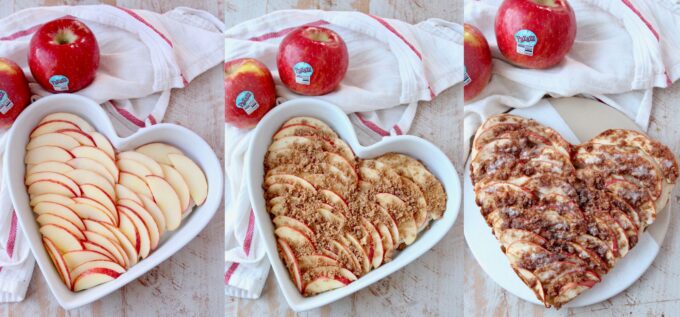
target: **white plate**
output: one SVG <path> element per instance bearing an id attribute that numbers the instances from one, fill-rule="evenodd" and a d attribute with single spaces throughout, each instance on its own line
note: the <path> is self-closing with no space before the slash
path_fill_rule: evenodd
<path id="1" fill-rule="evenodd" d="M 638 129 L 629 119 L 610 107 L 590 100 L 579 98 L 565 98 L 560 100 L 552 100 L 555 110 L 547 104 L 519 110 L 513 110 L 512 113 L 532 118 L 543 124 L 554 128 L 571 142 L 586 141 L 603 131 L 610 128 Z M 464 182 L 464 233 L 466 241 L 474 257 L 485 272 L 498 284 L 511 293 L 529 302 L 542 306 L 532 291 L 523 283 L 510 266 L 507 258 L 500 249 L 500 245 L 482 216 L 479 208 L 475 202 L 475 194 L 471 183 L 468 164 L 465 171 Z M 567 304 L 563 307 L 581 307 L 605 301 L 621 292 L 637 281 L 652 263 L 659 251 L 670 222 L 671 210 L 670 204 L 659 214 L 657 219 L 644 233 L 637 244 L 609 273 L 602 277 L 602 281 Z M 564 130 L 576 129 L 573 133 Z"/>
<path id="2" fill-rule="evenodd" d="M 7 177 L 9 193 L 22 228 L 38 264 L 53 294 L 61 306 L 66 309 L 72 309 L 92 302 L 120 288 L 153 268 L 175 253 L 195 237 L 208 223 L 220 205 L 223 192 L 223 174 L 220 162 L 211 148 L 203 139 L 188 129 L 172 124 L 159 124 L 143 129 L 129 137 L 121 138 L 117 135 L 109 118 L 101 106 L 89 99 L 76 95 L 60 94 L 42 98 L 25 109 L 15 122 L 9 136 L 4 159 L 4 173 Z M 152 142 L 164 142 L 175 146 L 184 151 L 186 155 L 196 161 L 206 174 L 209 188 L 209 192 L 205 203 L 193 211 L 176 231 L 166 233 L 162 238 L 158 248 L 147 257 L 115 280 L 81 292 L 71 292 L 61 280 L 43 245 L 36 221 L 29 203 L 29 198 L 24 182 L 25 167 L 24 162 L 25 149 L 29 139 L 29 134 L 43 117 L 53 112 L 68 112 L 81 116 L 94 126 L 97 131 L 107 136 L 117 150 L 128 150 Z"/>
<path id="3" fill-rule="evenodd" d="M 287 102 L 275 108 L 267 114 L 257 126 L 246 159 L 246 168 L 249 192 L 258 227 L 266 246 L 266 250 L 280 287 L 291 308 L 296 311 L 309 310 L 338 300 L 374 283 L 405 266 L 433 247 L 452 227 L 458 214 L 461 201 L 461 193 L 460 182 L 455 169 L 445 154 L 432 144 L 416 136 L 401 136 L 387 137 L 373 145 L 364 147 L 359 142 L 353 127 L 345 113 L 335 105 L 316 99 L 304 98 Z M 317 118 L 327 123 L 354 151 L 358 157 L 367 158 L 376 157 L 389 152 L 396 152 L 409 155 L 419 160 L 442 182 L 448 198 L 445 212 L 443 218 L 433 222 L 430 228 L 421 233 L 417 240 L 398 254 L 393 260 L 372 271 L 347 286 L 311 297 L 303 297 L 293 283 L 286 268 L 278 254 L 271 220 L 266 208 L 262 186 L 264 171 L 264 158 L 273 135 L 286 120 L 297 116 L 308 116 Z"/>

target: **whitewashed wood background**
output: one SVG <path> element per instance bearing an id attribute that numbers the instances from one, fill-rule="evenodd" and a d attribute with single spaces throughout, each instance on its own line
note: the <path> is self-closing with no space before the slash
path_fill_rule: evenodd
<path id="1" fill-rule="evenodd" d="M 367 288 L 337 302 L 312 311 L 296 314 L 300 316 L 458 316 L 463 315 L 464 247 L 462 218 L 458 218 L 454 227 L 438 245 L 402 270 Z M 227 27 L 276 10 L 296 8 L 301 9 L 356 10 L 390 18 L 395 18 L 411 23 L 415 23 L 434 17 L 456 22 L 462 22 L 462 7 L 451 0 L 366 0 L 345 1 L 325 0 L 271 0 L 267 1 L 227 0 L 225 12 Z M 413 128 L 409 133 L 422 137 L 439 146 L 453 162 L 460 173 L 463 165 L 462 146 L 462 114 L 462 90 L 460 85 L 446 91 L 431 102 L 421 103 Z M 226 316 L 289 316 L 296 315 L 289 308 L 271 272 L 262 297 L 257 300 L 225 298 Z"/>
<path id="2" fill-rule="evenodd" d="M 36 267 L 25 301 L 14 304 L 0 304 L 0 316 L 17 317 L 42 316 L 223 316 L 223 285 L 223 234 L 224 218 L 221 205 L 213 220 L 196 238 L 176 254 L 157 267 L 113 294 L 84 307 L 69 311 L 62 310 L 49 290 L 40 270 Z M 173 91 L 168 112 L 164 122 L 180 124 L 196 132 L 210 144 L 221 160 L 224 152 L 224 111 L 223 74 L 221 64 L 198 77 L 186 88 Z M 207 11 L 218 17 L 223 16 L 223 5 L 221 1 L 131 0 L 110 0 L 103 3 L 160 12 L 166 12 L 178 6 L 189 6 Z M 93 4 L 99 1 L 10 0 L 0 0 L 0 18 L 25 8 L 41 5 L 82 4 Z"/>

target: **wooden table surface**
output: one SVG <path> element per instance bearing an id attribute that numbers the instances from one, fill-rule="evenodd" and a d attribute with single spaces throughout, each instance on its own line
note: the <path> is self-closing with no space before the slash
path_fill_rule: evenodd
<path id="1" fill-rule="evenodd" d="M 223 274 L 223 234 L 224 218 L 221 206 L 210 224 L 191 242 L 169 259 L 123 288 L 87 306 L 69 311 L 62 310 L 51 293 L 37 265 L 24 302 L 15 304 L 0 304 L 0 316 L 18 317 L 33 316 L 223 316 L 223 284 L 220 279 Z M 224 150 L 224 111 L 223 74 L 221 64 L 193 80 L 187 88 L 174 90 L 164 122 L 180 124 L 194 131 L 208 142 L 222 161 Z M 179 6 L 190 6 L 207 11 L 218 17 L 223 15 L 221 1 L 181 1 L 169 0 L 119 1 L 111 0 L 104 3 L 159 12 L 165 12 Z M 19 10 L 39 5 L 78 4 L 92 4 L 94 1 L 0 0 L 0 18 Z"/>
<path id="2" fill-rule="evenodd" d="M 406 267 L 369 287 L 339 301 L 315 310 L 298 314 L 302 316 L 459 316 L 463 314 L 464 246 L 462 221 L 459 217 L 454 227 L 434 248 Z M 462 21 L 462 6 L 455 6 L 448 0 L 366 0 L 344 1 L 306 0 L 276 0 L 262 1 L 228 0 L 225 12 L 227 26 L 277 10 L 293 8 L 335 10 L 355 10 L 414 23 L 433 17 L 456 22 Z M 445 91 L 432 102 L 421 102 L 411 133 L 424 138 L 439 146 L 450 158 L 460 173 L 463 167 L 462 144 L 462 127 L 457 124 L 462 118 L 462 86 L 456 86 Z M 257 300 L 247 300 L 227 297 L 225 301 L 226 316 L 290 316 L 295 314 L 289 308 L 271 271 L 261 298 Z"/>
<path id="3" fill-rule="evenodd" d="M 620 294 L 604 302 L 580 308 L 562 309 L 558 311 L 529 303 L 505 291 L 486 275 L 479 266 L 467 247 L 465 245 L 465 300 L 465 316 L 595 316 L 599 317 L 610 316 L 680 316 L 680 267 L 677 262 L 680 257 L 680 233 L 677 229 L 680 224 L 678 217 L 680 210 L 680 186 L 676 186 L 671 199 L 673 205 L 670 226 L 658 256 L 644 275 L 629 288 Z M 654 102 L 649 131 L 649 135 L 670 147 L 677 158 L 680 157 L 680 82 L 667 89 L 654 89 Z"/>

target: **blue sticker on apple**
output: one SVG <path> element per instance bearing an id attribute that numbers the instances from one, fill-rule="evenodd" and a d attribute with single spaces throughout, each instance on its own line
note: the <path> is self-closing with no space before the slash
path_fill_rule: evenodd
<path id="1" fill-rule="evenodd" d="M 464 86 L 468 85 L 471 81 L 472 80 L 468 74 L 467 71 L 466 67 L 464 65 L 464 82 L 463 80 Z"/>
<path id="2" fill-rule="evenodd" d="M 514 37 L 517 44 L 516 51 L 519 55 L 520 54 L 528 56 L 533 56 L 534 52 L 534 48 L 538 41 L 538 38 L 533 31 L 525 29 L 523 29 L 515 33 Z"/>
<path id="3" fill-rule="evenodd" d="M 236 100 L 236 107 L 242 109 L 249 115 L 259 108 L 259 105 L 255 99 L 254 94 L 250 91 L 245 90 L 238 94 Z"/>
<path id="4" fill-rule="evenodd" d="M 5 114 L 14 106 L 13 102 L 10 100 L 8 95 L 5 91 L 1 90 L 0 91 L 0 113 Z"/>
<path id="5" fill-rule="evenodd" d="M 294 65 L 293 69 L 295 74 L 296 82 L 298 84 L 306 85 L 310 85 L 310 83 L 311 77 L 313 73 L 313 69 L 312 66 L 305 62 L 299 62 Z"/>
<path id="6" fill-rule="evenodd" d="M 55 91 L 60 92 L 64 91 L 68 91 L 69 87 L 69 80 L 66 76 L 60 75 L 54 75 L 50 77 L 49 81 Z"/>

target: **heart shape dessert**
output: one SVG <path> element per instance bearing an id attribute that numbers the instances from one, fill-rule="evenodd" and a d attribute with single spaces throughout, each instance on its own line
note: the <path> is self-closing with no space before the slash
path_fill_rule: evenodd
<path id="1" fill-rule="evenodd" d="M 301 98 L 281 104 L 270 111 L 256 127 L 246 159 L 246 178 L 250 197 L 258 228 L 262 234 L 259 238 L 263 239 L 267 253 L 279 285 L 291 308 L 297 311 L 312 309 L 337 300 L 376 282 L 408 264 L 429 250 L 445 235 L 455 222 L 461 199 L 461 190 L 457 174 L 450 161 L 437 147 L 422 139 L 412 136 L 402 136 L 388 137 L 370 146 L 362 146 L 359 142 L 353 127 L 346 114 L 335 105 L 312 98 Z M 297 267 L 320 264 L 323 268 L 300 272 L 300 283 L 297 282 L 295 270 L 292 275 L 286 262 L 286 252 L 281 256 L 278 240 L 292 246 L 288 239 L 301 236 L 286 227 L 305 233 L 306 228 L 289 219 L 272 217 L 268 210 L 278 213 L 283 210 L 281 204 L 268 204 L 265 189 L 271 187 L 266 184 L 265 169 L 268 164 L 270 146 L 282 146 L 281 151 L 287 151 L 287 143 L 296 147 L 300 139 L 294 142 L 282 141 L 292 134 L 315 132 L 302 124 L 314 125 L 313 121 L 321 121 L 330 128 L 316 135 L 336 135 L 340 142 L 334 141 L 330 147 L 339 147 L 332 154 L 310 151 L 310 156 L 302 160 L 308 162 L 323 162 L 324 165 L 306 167 L 309 175 L 291 175 L 303 179 L 307 176 L 316 191 L 328 194 L 329 199 L 334 198 L 327 191 L 339 190 L 347 182 L 361 181 L 374 182 L 376 166 L 392 164 L 388 158 L 405 159 L 425 167 L 443 186 L 446 199 L 441 218 L 430 223 L 409 246 L 398 251 L 392 250 L 392 261 L 385 261 L 386 244 L 382 244 L 383 254 L 382 264 L 374 267 L 380 260 L 379 251 L 373 252 L 369 260 L 363 246 L 372 246 L 366 242 L 383 239 L 366 236 L 364 241 L 359 241 L 359 248 L 345 235 L 337 239 L 346 241 L 352 246 L 341 261 L 331 258 L 336 251 L 314 253 L 297 261 Z M 387 222 L 370 223 L 373 216 L 367 215 L 369 223 L 340 212 L 345 206 L 337 199 L 335 204 L 330 199 L 326 206 L 316 201 L 322 208 L 314 209 L 319 223 L 327 222 L 331 229 L 334 220 L 357 224 L 356 230 L 368 232 L 373 226 L 380 235 L 381 223 L 387 240 L 389 230 L 393 245 L 402 244 L 394 239 Z M 294 190 L 305 190 L 307 184 L 295 178 L 277 176 L 269 180 L 281 185 L 271 189 L 271 193 L 293 184 Z M 298 117 L 317 118 L 306 123 L 299 122 L 294 128 L 280 129 L 287 121 Z M 286 167 L 273 167 L 269 170 L 283 173 L 300 171 L 298 163 L 296 167 L 280 164 Z M 387 171 L 379 171 L 379 175 L 388 174 L 400 178 L 409 168 L 405 164 L 399 173 L 391 168 Z M 409 232 L 408 227 L 414 227 L 402 220 L 402 231 L 396 230 L 402 243 Z M 350 155 L 355 156 L 356 178 L 344 160 Z M 358 201 L 347 198 L 348 210 L 359 206 Z M 304 289 L 308 287 L 308 294 L 318 293 L 313 296 L 303 296 Z M 315 144 L 328 149 L 329 144 L 325 142 Z M 363 211 L 381 210 L 373 205 Z M 347 262 L 345 267 L 336 266 L 336 262 Z M 342 284 L 347 285 L 328 291 L 322 291 Z M 299 221 L 310 218 L 289 217 Z M 358 162 L 365 162 L 363 172 Z M 316 283 L 303 283 L 308 278 Z M 281 157 L 283 163 L 286 159 L 292 164 L 293 160 Z M 272 198 L 274 203 L 285 199 Z M 296 263 L 289 258 L 289 263 L 294 267 Z M 323 276 L 334 277 L 327 279 L 316 279 Z M 404 157 L 389 153 L 402 153 Z M 296 248 L 291 247 L 294 258 Z M 383 157 L 381 162 L 373 158 Z M 295 205 L 285 204 L 288 209 Z M 292 203 L 296 198 L 288 197 Z M 320 231 L 312 225 L 310 229 Z M 325 188 L 324 182 L 331 188 Z M 375 244 L 375 250 L 381 247 Z M 427 212 L 425 219 L 430 219 Z M 352 275 L 358 277 L 354 281 Z"/>
<path id="2" fill-rule="evenodd" d="M 55 95 L 38 100 L 18 118 L 10 135 L 5 163 L 11 197 L 34 254 L 53 292 L 62 306 L 72 308 L 88 303 L 122 286 L 152 268 L 175 252 L 190 240 L 205 226 L 220 203 L 222 182 L 219 176 L 212 176 L 211 172 L 219 174 L 220 165 L 209 146 L 198 136 L 181 127 L 163 124 L 145 129 L 124 140 L 116 135 L 108 118 L 99 105 L 85 98 L 73 95 Z"/>
<path id="3" fill-rule="evenodd" d="M 607 130 L 589 141 L 579 145 L 568 144 L 557 132 L 534 121 L 517 116 L 502 114 L 490 118 L 477 130 L 471 155 L 470 172 L 476 195 L 476 202 L 516 273 L 546 306 L 559 308 L 596 284 L 607 273 L 635 246 L 646 227 L 654 221 L 657 212 L 663 209 L 678 175 L 677 162 L 668 148 L 638 132 L 626 130 Z"/>
<path id="4" fill-rule="evenodd" d="M 299 291 L 307 297 L 345 286 L 392 259 L 393 253 L 413 243 L 419 233 L 428 226 L 430 221 L 440 219 L 445 210 L 447 197 L 441 184 L 420 162 L 406 155 L 391 153 L 372 159 L 357 159 L 347 144 L 323 121 L 310 117 L 295 117 L 286 121 L 274 135 L 265 158 L 265 170 L 264 187 L 268 210 L 275 226 L 279 251 Z"/>

